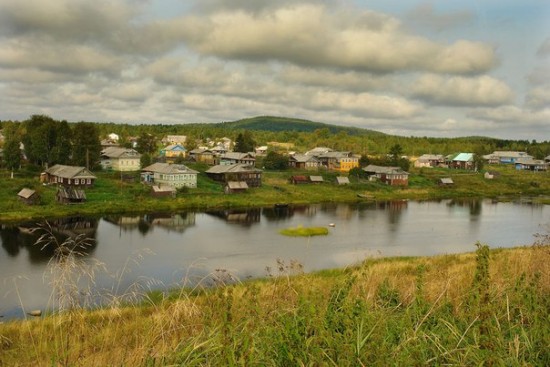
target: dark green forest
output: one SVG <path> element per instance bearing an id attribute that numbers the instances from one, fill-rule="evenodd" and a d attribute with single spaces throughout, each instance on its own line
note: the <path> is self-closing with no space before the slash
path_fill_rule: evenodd
<path id="1" fill-rule="evenodd" d="M 54 120 L 47 116 L 35 115 L 24 121 L 1 121 L 0 125 L 10 137 L 18 137 L 25 143 L 31 144 L 37 140 L 43 140 L 40 146 L 51 144 L 59 146 L 54 156 L 46 156 L 37 151 L 35 164 L 52 163 L 56 161 L 67 161 L 69 155 L 83 164 L 85 151 L 92 152 L 93 158 L 98 154 L 96 144 L 88 140 L 105 138 L 110 132 L 120 135 L 122 145 L 129 146 L 131 138 L 143 142 L 148 141 L 146 151 L 154 155 L 155 142 L 160 149 L 160 140 L 166 135 L 187 135 L 188 147 L 196 147 L 209 139 L 214 140 L 226 137 L 236 141 L 239 135 L 251 138 L 257 146 L 268 145 L 270 150 L 279 151 L 289 150 L 301 152 L 309 150 L 317 146 L 326 146 L 336 150 L 352 151 L 357 154 L 372 156 L 389 154 L 392 148 L 399 144 L 403 154 L 412 157 L 428 153 L 433 154 L 451 154 L 459 152 L 472 152 L 478 154 L 487 154 L 497 150 L 525 151 L 539 160 L 550 155 L 550 141 L 509 140 L 477 136 L 450 138 L 423 137 L 390 135 L 367 129 L 332 125 L 300 119 L 282 117 L 262 116 L 227 122 L 214 123 L 168 124 L 133 124 L 82 122 L 74 123 Z M 279 145 L 272 142 L 287 144 Z M 88 148 L 83 147 L 84 143 Z"/>

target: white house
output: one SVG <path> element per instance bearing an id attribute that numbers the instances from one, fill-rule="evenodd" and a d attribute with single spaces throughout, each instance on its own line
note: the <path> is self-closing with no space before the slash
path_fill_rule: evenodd
<path id="1" fill-rule="evenodd" d="M 108 147 L 102 150 L 100 163 L 103 169 L 109 170 L 120 171 L 136 171 L 140 170 L 141 166 L 141 154 L 135 150 L 130 148 L 114 147 Z"/>
<path id="2" fill-rule="evenodd" d="M 146 183 L 163 186 L 169 186 L 177 188 L 183 187 L 196 188 L 197 186 L 197 176 L 198 172 L 189 168 L 186 166 L 181 164 L 159 163 L 155 163 L 142 169 L 142 180 Z"/>

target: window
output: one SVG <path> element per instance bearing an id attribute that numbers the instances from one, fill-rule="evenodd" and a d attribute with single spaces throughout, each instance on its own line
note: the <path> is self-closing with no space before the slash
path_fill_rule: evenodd
<path id="1" fill-rule="evenodd" d="M 76 179 L 74 180 L 76 185 L 79 185 L 80 184 L 79 179 Z"/>

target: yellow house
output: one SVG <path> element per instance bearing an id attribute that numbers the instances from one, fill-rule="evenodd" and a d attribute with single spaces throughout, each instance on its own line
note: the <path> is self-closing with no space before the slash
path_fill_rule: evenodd
<path id="1" fill-rule="evenodd" d="M 348 172 L 352 169 L 359 166 L 359 160 L 360 156 L 352 154 L 351 152 L 344 152 L 330 151 L 324 153 L 317 156 L 317 159 L 322 163 L 320 164 L 328 169 L 343 172 Z"/>

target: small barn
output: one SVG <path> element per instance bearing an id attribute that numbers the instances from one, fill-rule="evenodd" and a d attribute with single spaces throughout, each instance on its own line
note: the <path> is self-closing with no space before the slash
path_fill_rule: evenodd
<path id="1" fill-rule="evenodd" d="M 349 178 L 344 176 L 340 176 L 336 177 L 336 183 L 339 185 L 345 185 L 350 184 Z"/>
<path id="2" fill-rule="evenodd" d="M 440 178 L 439 181 L 439 186 L 446 186 L 444 187 L 453 186 L 454 184 L 454 180 L 453 182 L 452 178 Z"/>
<path id="3" fill-rule="evenodd" d="M 75 204 L 82 203 L 86 201 L 86 195 L 84 190 L 76 188 L 72 186 L 59 186 L 56 194 L 56 198 L 59 203 L 66 204 Z"/>
<path id="4" fill-rule="evenodd" d="M 289 180 L 291 184 L 307 184 L 309 183 L 309 179 L 307 176 L 297 175 L 293 175 L 295 176 L 291 176 Z"/>
<path id="5" fill-rule="evenodd" d="M 151 195 L 154 197 L 175 197 L 176 195 L 176 188 L 168 185 L 153 185 L 151 191 Z"/>
<path id="6" fill-rule="evenodd" d="M 246 182 L 244 181 L 228 181 L 224 187 L 224 192 L 227 194 L 235 193 L 244 192 L 248 190 L 248 186 Z"/>
<path id="7" fill-rule="evenodd" d="M 310 176 L 310 182 L 313 183 L 323 183 L 324 181 L 323 177 L 321 176 Z"/>
<path id="8" fill-rule="evenodd" d="M 21 201 L 28 205 L 34 205 L 38 203 L 40 199 L 38 193 L 34 190 L 27 188 L 23 188 L 17 195 Z"/>

